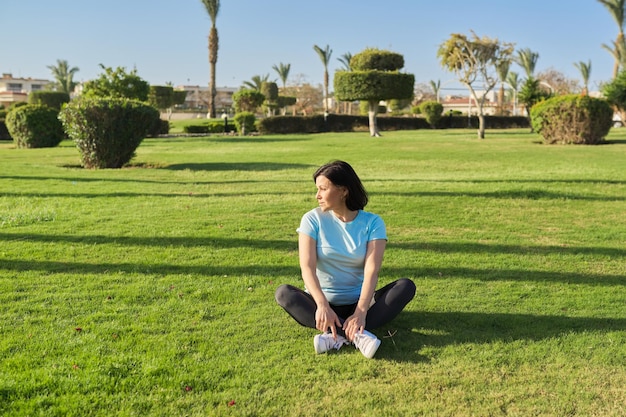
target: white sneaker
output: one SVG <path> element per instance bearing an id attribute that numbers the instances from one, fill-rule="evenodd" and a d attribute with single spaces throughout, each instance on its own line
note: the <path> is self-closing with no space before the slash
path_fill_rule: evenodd
<path id="1" fill-rule="evenodd" d="M 314 337 L 314 347 L 317 354 L 324 353 L 332 349 L 335 349 L 339 350 L 344 344 L 350 344 L 343 336 L 337 335 L 337 339 L 334 339 L 331 333 L 322 333 L 324 334 L 319 334 Z"/>
<path id="2" fill-rule="evenodd" d="M 365 330 L 364 329 L 362 333 L 358 332 L 355 335 L 353 341 L 354 344 L 361 352 L 366 358 L 372 359 L 381 343 L 381 342 L 375 335 Z"/>

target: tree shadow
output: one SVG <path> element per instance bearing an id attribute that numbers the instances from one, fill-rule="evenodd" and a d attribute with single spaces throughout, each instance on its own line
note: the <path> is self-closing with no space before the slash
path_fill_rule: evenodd
<path id="1" fill-rule="evenodd" d="M 297 251 L 297 240 L 282 240 L 209 237 L 191 237 L 187 236 L 179 237 L 143 237 L 121 236 L 87 235 L 60 235 L 38 234 L 22 234 L 18 235 L 6 233 L 0 233 L 0 241 L 12 241 L 16 240 L 43 243 L 65 243 L 90 245 L 112 244 L 126 246 L 160 247 L 167 248 L 188 248 L 199 247 L 208 249 L 215 248 L 221 249 L 240 248 L 246 248 L 266 250 L 291 251 Z"/>
<path id="2" fill-rule="evenodd" d="M 92 177 L 70 177 L 32 176 L 0 175 L 0 179 L 6 179 L 24 181 L 37 181 L 50 180 L 63 182 L 67 182 L 71 184 L 99 182 L 106 183 L 135 183 L 158 184 L 201 185 L 245 184 L 266 183 L 295 183 L 302 184 L 302 181 L 296 180 L 273 180 L 269 179 L 257 180 L 224 180 L 220 181 L 176 180 L 155 180 L 131 178 L 114 178 Z M 24 195 L 17 192 L 15 195 Z"/>
<path id="3" fill-rule="evenodd" d="M 613 257 L 617 258 L 622 257 L 626 258 L 626 249 L 622 248 L 602 247 L 560 246 L 517 245 L 495 244 L 488 244 L 472 242 L 443 242 L 422 241 L 418 242 L 391 242 L 387 244 L 388 250 L 427 251 L 432 251 L 442 253 L 486 254 L 508 254 L 531 255 L 595 255 Z"/>
<path id="4" fill-rule="evenodd" d="M 108 275 L 117 273 L 132 274 L 144 274 L 161 276 L 172 275 L 194 275 L 201 279 L 233 277 L 250 276 L 263 276 L 271 278 L 278 276 L 300 276 L 300 269 L 296 264 L 292 265 L 238 265 L 234 266 L 212 265 L 177 265 L 161 263 L 133 263 L 125 262 L 97 263 L 54 261 L 50 260 L 44 261 L 39 261 L 16 259 L 2 259 L 2 269 L 19 272 L 36 271 L 52 274 L 56 273 L 77 274 Z"/>
<path id="5" fill-rule="evenodd" d="M 376 357 L 402 362 L 423 362 L 429 360 L 418 352 L 425 347 L 442 347 L 467 343 L 491 343 L 499 341 L 510 342 L 522 340 L 531 341 L 539 341 L 573 333 L 596 332 L 626 332 L 626 318 L 607 318 L 552 316 L 524 314 L 454 312 L 425 312 L 403 311 L 394 321 L 383 327 L 373 331 L 383 342 L 386 346 L 378 351 Z"/>
<path id="6" fill-rule="evenodd" d="M 158 138 L 158 143 L 192 143 L 190 142 L 203 143 L 211 142 L 218 143 L 254 143 L 291 142 L 309 141 L 313 139 L 305 134 L 298 137 L 291 136 L 279 137 L 247 136 L 230 136 L 224 135 L 218 136 L 196 135 L 191 136 L 183 134 L 181 135 L 174 134 L 172 135 L 163 135 Z M 142 142 L 142 145 L 151 144 L 149 140 L 145 142 Z"/>
<path id="7" fill-rule="evenodd" d="M 589 195 L 566 192 L 556 192 L 539 189 L 516 190 L 512 189 L 510 190 L 504 190 L 489 192 L 455 191 L 456 192 L 440 191 L 426 191 L 404 192 L 371 192 L 370 195 L 385 196 L 414 197 L 420 196 L 423 197 L 464 197 L 477 198 L 500 199 L 509 199 L 514 200 L 518 199 L 529 200 L 560 200 L 564 201 L 571 200 L 594 201 L 626 201 L 626 197 L 620 196 Z"/>
<path id="8" fill-rule="evenodd" d="M 599 179 L 590 178 L 578 179 L 546 179 L 542 178 L 532 179 L 479 179 L 475 178 L 471 179 L 435 179 L 421 178 L 409 179 L 403 178 L 399 179 L 387 178 L 368 178 L 367 182 L 383 182 L 416 183 L 448 183 L 471 184 L 598 184 L 619 185 L 626 184 L 625 180 Z"/>
<path id="9" fill-rule="evenodd" d="M 236 162 L 234 163 L 196 163 L 174 164 L 162 167 L 159 169 L 178 170 L 207 171 L 273 171 L 299 169 L 311 169 L 314 165 L 304 164 L 278 163 L 260 162 L 255 162 L 243 163 Z"/>

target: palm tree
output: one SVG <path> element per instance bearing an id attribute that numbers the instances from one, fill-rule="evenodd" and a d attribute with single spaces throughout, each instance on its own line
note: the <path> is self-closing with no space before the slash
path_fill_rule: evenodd
<path id="1" fill-rule="evenodd" d="M 518 72 L 509 71 L 506 78 L 506 83 L 510 86 L 513 94 L 513 116 L 517 115 L 517 94 L 519 87 L 520 81 Z"/>
<path id="2" fill-rule="evenodd" d="M 216 27 L 216 20 L 220 6 L 220 0 L 201 0 L 211 20 L 211 27 L 208 40 L 209 44 L 208 47 L 209 53 L 210 75 L 208 109 L 208 118 L 216 118 L 215 100 L 216 96 L 215 68 L 218 56 L 219 41 L 217 28 Z"/>
<path id="3" fill-rule="evenodd" d="M 439 80 L 438 79 L 436 83 L 434 80 L 430 80 L 430 86 L 431 86 L 436 97 L 437 102 L 440 102 L 440 97 L 441 81 Z"/>
<path id="4" fill-rule="evenodd" d="M 351 67 L 350 62 L 352 58 L 352 54 L 349 52 L 345 53 L 340 57 L 336 59 L 343 65 L 343 69 L 346 71 L 352 71 Z"/>
<path id="5" fill-rule="evenodd" d="M 328 65 L 333 51 L 329 48 L 328 44 L 325 49 L 321 49 L 318 45 L 314 45 L 314 49 L 317 53 L 325 68 L 324 75 L 324 112 L 327 113 L 328 111 L 328 95 L 329 97 L 328 90 L 329 82 Z"/>
<path id="6" fill-rule="evenodd" d="M 272 67 L 277 73 L 282 82 L 283 86 L 283 89 L 285 89 L 290 70 L 290 65 L 292 64 L 283 64 L 282 62 L 278 65 L 279 66 L 275 65 Z"/>
<path id="7" fill-rule="evenodd" d="M 591 69 L 591 60 L 586 63 L 581 61 L 577 63 L 574 63 L 574 65 L 580 72 L 583 79 L 583 84 L 584 86 L 583 91 L 583 95 L 588 95 L 589 91 L 588 89 L 588 85 L 590 77 Z"/>
<path id="8" fill-rule="evenodd" d="M 262 87 L 262 84 L 268 82 L 269 80 L 270 75 L 268 74 L 263 75 L 265 76 L 256 75 L 252 77 L 250 81 L 244 81 L 242 87 L 244 88 L 248 88 L 260 92 Z"/>
<path id="9" fill-rule="evenodd" d="M 523 68 L 526 74 L 527 78 L 532 78 L 534 73 L 535 69 L 539 56 L 539 54 L 530 50 L 530 48 L 524 48 L 526 49 L 519 50 L 515 62 Z"/>
<path id="10" fill-rule="evenodd" d="M 614 49 L 612 53 L 615 59 L 613 73 L 613 80 L 617 76 L 623 55 L 625 42 L 624 37 L 624 26 L 626 15 L 626 0 L 597 0 L 607 8 L 618 26 L 618 34 L 614 44 Z M 611 51 L 606 45 L 602 45 L 607 49 Z"/>
<path id="11" fill-rule="evenodd" d="M 342 56 L 336 59 L 342 64 L 344 71 L 351 72 L 352 70 L 350 63 L 351 60 L 353 55 L 349 52 L 345 52 Z M 343 102 L 343 112 L 347 114 L 351 114 L 352 112 L 352 102 Z M 337 105 L 338 106 L 338 102 Z"/>
<path id="12" fill-rule="evenodd" d="M 624 51 L 626 50 L 626 46 L 624 42 L 620 45 L 617 44 L 616 41 L 612 41 L 612 47 L 605 44 L 600 45 L 611 54 L 617 64 L 617 70 L 619 73 L 619 66 L 623 67 L 626 66 L 625 63 L 626 54 Z M 616 68 L 614 64 L 614 73 L 613 78 L 615 80 Z"/>
<path id="13" fill-rule="evenodd" d="M 69 67 L 68 61 L 64 60 L 57 60 L 57 66 L 50 65 L 46 67 L 51 70 L 57 84 L 57 87 L 59 90 L 68 94 L 72 93 L 76 84 L 73 80 L 74 74 L 79 71 L 79 67 Z"/>
<path id="14" fill-rule="evenodd" d="M 498 77 L 500 81 L 500 90 L 498 96 L 499 107 L 501 112 L 504 113 L 504 97 L 505 89 L 504 85 L 510 68 L 511 60 L 506 59 L 498 62 L 495 67 Z"/>

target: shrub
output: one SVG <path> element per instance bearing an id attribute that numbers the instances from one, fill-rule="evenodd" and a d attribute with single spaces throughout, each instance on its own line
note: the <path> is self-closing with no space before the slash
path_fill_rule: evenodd
<path id="1" fill-rule="evenodd" d="M 55 147 L 63 140 L 64 136 L 63 127 L 57 117 L 58 111 L 47 106 L 26 104 L 22 106 L 12 108 L 6 117 L 6 124 L 9 133 L 18 148 L 34 148 Z"/>
<path id="2" fill-rule="evenodd" d="M 135 155 L 135 151 L 142 141 L 160 120 L 160 116 L 158 110 L 142 102 L 121 98 L 82 98 L 71 102 L 62 109 L 59 116 L 68 135 L 76 144 L 80 152 L 82 165 L 86 168 L 120 168 L 130 161 Z"/>
<path id="3" fill-rule="evenodd" d="M 565 95 L 552 98 L 539 103 L 531 108 L 531 119 L 533 129 L 543 137 L 546 143 L 581 144 L 597 144 L 603 142 L 611 127 L 613 112 L 607 100 L 590 97 L 586 95 Z"/>
<path id="4" fill-rule="evenodd" d="M 213 119 L 208 121 L 201 125 L 189 125 L 183 126 L 183 132 L 190 134 L 202 134 L 221 133 L 225 133 L 225 122 L 221 120 L 217 120 Z M 229 125 L 229 132 L 231 129 Z"/>
<path id="5" fill-rule="evenodd" d="M 232 100 L 233 98 L 234 107 L 237 112 L 254 112 L 262 104 L 266 97 L 260 92 L 255 90 L 249 89 L 241 89 L 233 94 Z"/>
<path id="6" fill-rule="evenodd" d="M 8 130 L 5 123 L 5 119 L 7 112 L 3 105 L 0 105 L 0 140 L 11 140 L 11 136 L 9 135 Z"/>
<path id="7" fill-rule="evenodd" d="M 153 126 L 151 130 L 150 129 L 147 135 L 150 137 L 154 138 L 159 136 L 160 135 L 167 135 L 169 132 L 170 126 L 170 122 L 167 120 L 159 119 Z"/>
<path id="8" fill-rule="evenodd" d="M 0 118 L 0 140 L 10 140 L 12 139 L 8 131 L 4 118 Z"/>
<path id="9" fill-rule="evenodd" d="M 61 109 L 62 105 L 69 102 L 70 98 L 69 94 L 64 92 L 50 91 L 34 91 L 29 94 L 28 99 L 28 104 L 33 104 L 44 105 L 55 109 L 58 111 Z"/>
<path id="10" fill-rule="evenodd" d="M 426 121 L 430 124 L 430 126 L 434 128 L 442 117 L 443 109 L 443 105 L 436 101 L 426 101 L 420 104 L 420 109 L 421 113 L 425 116 Z"/>
<path id="11" fill-rule="evenodd" d="M 254 131 L 256 118 L 253 113 L 249 112 L 241 112 L 234 115 L 234 123 L 239 134 L 245 134 Z"/>

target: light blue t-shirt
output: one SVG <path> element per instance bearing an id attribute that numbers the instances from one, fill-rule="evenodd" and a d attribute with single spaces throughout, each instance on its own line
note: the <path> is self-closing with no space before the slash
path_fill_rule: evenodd
<path id="1" fill-rule="evenodd" d="M 297 233 L 303 233 L 311 237 L 316 241 L 317 253 L 317 276 L 322 290 L 330 304 L 338 305 L 347 305 L 357 303 L 359 298 L 364 277 L 364 264 L 368 241 L 382 239 L 387 240 L 385 224 L 381 217 L 375 214 L 359 210 L 354 220 L 350 222 L 344 222 L 339 219 L 330 211 L 324 212 L 319 207 L 307 212 L 302 218 Z"/>

